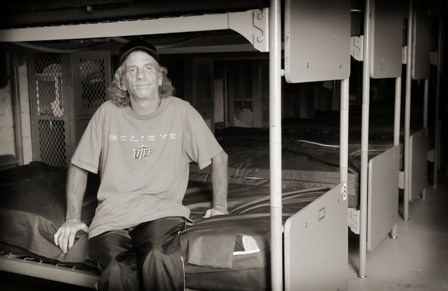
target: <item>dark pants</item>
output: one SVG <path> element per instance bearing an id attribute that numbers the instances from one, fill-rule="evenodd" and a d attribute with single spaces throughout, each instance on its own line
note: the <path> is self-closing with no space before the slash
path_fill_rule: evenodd
<path id="1" fill-rule="evenodd" d="M 143 223 L 130 230 L 109 231 L 89 239 L 89 250 L 91 258 L 96 260 L 102 273 L 97 284 L 98 290 L 136 291 L 145 290 L 171 291 L 178 290 L 184 290 L 184 269 L 180 246 L 179 232 L 185 228 L 185 219 L 181 217 L 169 217 Z"/>

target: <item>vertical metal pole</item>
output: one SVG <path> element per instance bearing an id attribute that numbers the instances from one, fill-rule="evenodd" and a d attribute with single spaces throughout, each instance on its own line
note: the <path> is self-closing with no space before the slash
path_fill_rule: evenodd
<path id="1" fill-rule="evenodd" d="M 425 135 L 428 136 L 428 109 L 429 89 L 429 79 L 425 79 L 424 82 L 424 95 L 423 122 L 423 127 Z M 426 193 L 427 195 L 426 187 L 422 190 L 421 197 L 421 199 L 426 199 L 427 197 Z"/>
<path id="2" fill-rule="evenodd" d="M 400 124 L 401 104 L 401 77 L 397 77 L 396 79 L 395 86 L 395 97 L 394 126 L 394 143 L 393 141 L 394 146 L 399 146 L 400 144 Z"/>
<path id="3" fill-rule="evenodd" d="M 410 187 L 410 121 L 411 95 L 411 83 L 412 81 L 411 76 L 412 64 L 413 26 L 413 2 L 414 1 L 410 0 L 409 9 L 407 39 L 406 71 L 405 111 L 405 134 L 404 152 L 405 156 L 404 165 L 404 211 L 403 218 L 405 221 L 409 220 L 409 213 Z"/>
<path id="4" fill-rule="evenodd" d="M 361 170 L 360 193 L 360 228 L 359 251 L 359 256 L 360 264 L 358 277 L 366 278 L 367 233 L 367 205 L 368 171 L 368 152 L 369 120 L 370 79 L 370 24 L 371 4 L 371 0 L 366 0 L 365 4 L 364 27 L 364 50 L 363 73 L 362 116 L 361 150 Z"/>
<path id="5" fill-rule="evenodd" d="M 394 136 L 393 141 L 394 141 L 393 145 L 396 146 L 400 146 L 400 125 L 401 103 L 401 77 L 397 77 L 395 81 L 395 97 L 394 118 Z M 397 237 L 397 225 L 395 224 L 392 229 L 390 235 L 392 239 L 396 239 Z M 396 190 L 399 191 L 399 189 Z"/>
<path id="6" fill-rule="evenodd" d="M 10 67 L 12 71 L 11 78 L 12 82 L 11 83 L 12 88 L 11 92 L 12 98 L 13 116 L 14 120 L 14 127 L 15 149 L 15 154 L 19 165 L 23 165 L 24 163 L 23 145 L 22 128 L 21 103 L 20 96 L 20 92 L 19 75 L 18 68 L 17 55 L 12 53 L 8 55 Z"/>
<path id="7" fill-rule="evenodd" d="M 270 129 L 269 133 L 270 139 L 270 186 L 271 204 L 270 208 L 271 212 L 271 280 L 272 290 L 283 291 L 283 265 L 282 220 L 282 155 L 281 150 L 282 146 L 281 125 L 281 41 L 280 0 L 271 0 L 269 14 L 269 88 L 269 117 Z"/>
<path id="8" fill-rule="evenodd" d="M 440 82 L 442 70 L 442 61 L 444 34 L 444 26 L 443 19 L 440 15 L 439 22 L 438 42 L 437 57 L 437 67 L 436 82 L 435 119 L 435 130 L 434 153 L 434 157 L 433 180 L 433 186 L 436 187 L 438 186 L 438 173 L 440 153 L 440 136 L 441 132 L 440 127 L 439 113 L 440 99 L 440 86 L 441 86 Z"/>
<path id="9" fill-rule="evenodd" d="M 349 137 L 348 139 L 349 125 L 349 79 L 341 80 L 341 88 L 340 117 L 340 182 L 346 185 L 348 181 L 348 143 Z"/>
<path id="10" fill-rule="evenodd" d="M 428 125 L 428 108 L 429 90 L 429 79 L 425 79 L 424 82 L 424 96 L 423 115 L 423 128 L 427 135 Z"/>

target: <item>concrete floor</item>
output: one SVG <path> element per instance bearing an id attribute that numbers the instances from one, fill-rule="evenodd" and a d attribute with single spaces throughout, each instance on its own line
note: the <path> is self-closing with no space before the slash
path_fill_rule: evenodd
<path id="1" fill-rule="evenodd" d="M 372 252 L 367 253 L 367 278 L 359 278 L 357 274 L 359 266 L 358 245 L 358 238 L 350 236 L 349 250 L 349 272 L 348 291 L 366 290 L 370 291 L 399 290 L 413 290 L 436 291 L 448 290 L 448 176 L 440 176 L 440 182 L 437 188 L 427 185 L 427 200 L 417 199 L 410 204 L 409 221 L 400 220 L 397 226 L 398 239 L 394 240 L 387 238 Z"/>

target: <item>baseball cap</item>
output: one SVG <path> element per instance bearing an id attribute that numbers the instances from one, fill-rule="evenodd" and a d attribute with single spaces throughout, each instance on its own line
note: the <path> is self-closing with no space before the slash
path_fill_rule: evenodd
<path id="1" fill-rule="evenodd" d="M 151 44 L 147 42 L 140 39 L 136 39 L 130 41 L 122 46 L 119 51 L 119 65 L 121 65 L 129 54 L 137 50 L 141 50 L 146 52 L 150 55 L 158 62 L 159 62 L 159 57 L 156 47 Z"/>

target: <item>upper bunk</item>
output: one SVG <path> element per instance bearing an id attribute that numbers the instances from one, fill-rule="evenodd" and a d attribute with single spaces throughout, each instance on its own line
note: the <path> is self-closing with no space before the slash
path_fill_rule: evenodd
<path id="1" fill-rule="evenodd" d="M 235 1 L 237 0 L 221 1 L 212 0 L 180 1 L 164 1 L 158 0 L 154 1 L 134 0 L 98 0 L 76 1 L 66 1 L 46 0 L 42 1 L 22 0 L 6 3 L 1 12 L 2 21 L 0 25 L 0 29 L 11 28 L 19 28 L 89 23 L 110 22 L 123 20 L 152 19 L 162 17 L 171 17 L 191 15 L 198 15 L 214 13 L 222 13 L 242 11 L 253 9 L 261 9 L 265 7 L 269 7 L 269 1 L 265 0 Z"/>
<path id="2" fill-rule="evenodd" d="M 268 52 L 268 14 L 269 1 L 226 1 L 222 3 L 215 1 L 195 1 L 187 4 L 181 1 L 135 1 L 131 0 L 87 1 L 76 1 L 64 2 L 48 0 L 43 2 L 23 1 L 9 5 L 1 12 L 2 21 L 0 25 L 0 42 L 16 44 L 9 49 L 17 48 L 17 45 L 31 49 L 41 49 L 41 44 L 53 51 L 58 49 L 62 52 L 102 49 L 115 50 L 130 37 L 144 37 L 155 44 L 161 54 L 198 53 L 253 51 Z"/>

